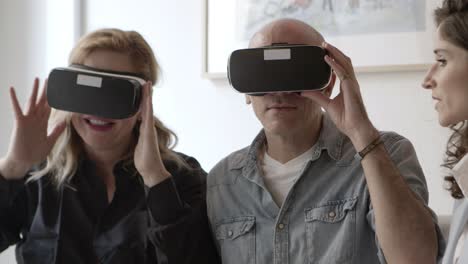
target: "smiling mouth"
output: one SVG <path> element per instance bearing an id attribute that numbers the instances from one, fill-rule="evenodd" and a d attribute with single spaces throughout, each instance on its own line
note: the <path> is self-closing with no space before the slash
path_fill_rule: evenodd
<path id="1" fill-rule="evenodd" d="M 110 122 L 97 119 L 89 118 L 84 118 L 85 121 L 91 129 L 98 131 L 106 131 L 111 130 L 114 124 L 113 122 Z"/>

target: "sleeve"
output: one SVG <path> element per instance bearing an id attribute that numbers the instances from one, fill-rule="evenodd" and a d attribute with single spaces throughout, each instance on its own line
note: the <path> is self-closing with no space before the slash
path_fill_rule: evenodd
<path id="1" fill-rule="evenodd" d="M 151 188 L 147 188 L 147 201 L 150 218 L 150 239 L 156 250 L 156 254 L 158 259 L 158 263 L 220 263 L 209 228 L 208 223 L 206 207 L 206 173 L 195 159 L 181 154 L 182 156 L 192 169 L 178 169 L 173 166 L 166 166 L 172 175 L 172 177 Z"/>
<path id="2" fill-rule="evenodd" d="M 222 178 L 222 175 L 226 175 L 227 171 L 226 168 L 226 164 L 225 160 L 222 160 L 212 168 L 212 170 L 208 173 L 207 178 L 207 210 L 209 225 L 211 232 L 212 238 L 215 243 L 216 248 L 220 256 L 222 255 L 220 241 L 216 237 L 216 224 L 218 220 L 220 213 L 222 216 L 223 212 L 218 212 L 217 207 L 217 201 L 219 201 L 219 197 L 220 193 L 217 189 L 217 180 Z"/>
<path id="3" fill-rule="evenodd" d="M 7 180 L 0 174 L 0 252 L 4 250 L 20 241 L 20 233 L 26 219 L 27 201 L 24 180 Z"/>
<path id="4" fill-rule="evenodd" d="M 392 160 L 410 188 L 417 198 L 422 201 L 427 210 L 431 213 L 438 240 L 438 246 L 437 263 L 441 262 L 445 248 L 445 240 L 438 224 L 437 217 L 433 210 L 428 207 L 428 201 L 429 197 L 426 181 L 413 146 L 409 140 L 400 136 L 393 136 L 390 140 L 386 139 L 389 144 L 384 144 Z M 374 232 L 376 231 L 374 210 L 373 209 L 371 204 L 367 216 L 367 220 Z M 375 239 L 378 250 L 377 254 L 381 263 L 387 263 L 377 237 L 376 234 Z"/>

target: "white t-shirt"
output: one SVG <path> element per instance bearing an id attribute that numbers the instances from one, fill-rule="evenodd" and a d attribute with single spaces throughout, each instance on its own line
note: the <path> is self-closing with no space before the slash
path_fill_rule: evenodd
<path id="1" fill-rule="evenodd" d="M 456 165 L 452 170 L 455 179 L 465 197 L 464 199 L 468 199 L 468 155 L 465 155 Z M 460 257 L 462 249 L 467 240 L 468 236 L 468 225 L 465 225 L 464 230 L 458 241 L 454 257 L 454 263 L 458 263 L 458 258 Z"/>
<path id="2" fill-rule="evenodd" d="M 264 156 L 262 167 L 264 175 L 264 180 L 266 187 L 269 191 L 273 199 L 278 206 L 281 207 L 288 193 L 298 177 L 300 176 L 308 162 L 312 157 L 314 150 L 314 146 L 302 154 L 295 158 L 283 164 L 269 156 L 265 151 Z"/>

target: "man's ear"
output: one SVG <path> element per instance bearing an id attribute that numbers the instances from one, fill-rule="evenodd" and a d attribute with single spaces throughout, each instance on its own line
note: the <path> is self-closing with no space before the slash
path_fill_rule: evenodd
<path id="1" fill-rule="evenodd" d="M 251 104 L 251 100 L 249 95 L 245 95 L 246 103 L 247 104 Z"/>
<path id="2" fill-rule="evenodd" d="M 333 89 L 335 85 L 336 80 L 336 76 L 335 72 L 332 72 L 332 73 L 329 85 L 321 92 L 328 97 L 330 97 L 332 93 Z"/>

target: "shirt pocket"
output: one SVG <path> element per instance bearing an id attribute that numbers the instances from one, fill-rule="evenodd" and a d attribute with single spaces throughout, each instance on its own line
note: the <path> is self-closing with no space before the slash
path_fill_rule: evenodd
<path id="1" fill-rule="evenodd" d="M 356 233 L 356 214 L 355 210 L 357 198 L 350 198 L 350 199 L 330 201 L 305 210 L 306 241 L 307 245 L 307 251 L 309 263 L 351 263 L 353 258 Z"/>
<path id="2" fill-rule="evenodd" d="M 217 223 L 215 235 L 220 247 L 223 264 L 237 263 L 254 264 L 255 262 L 255 217 L 251 216 L 245 216 L 241 217 L 237 217 L 223 220 Z"/>

